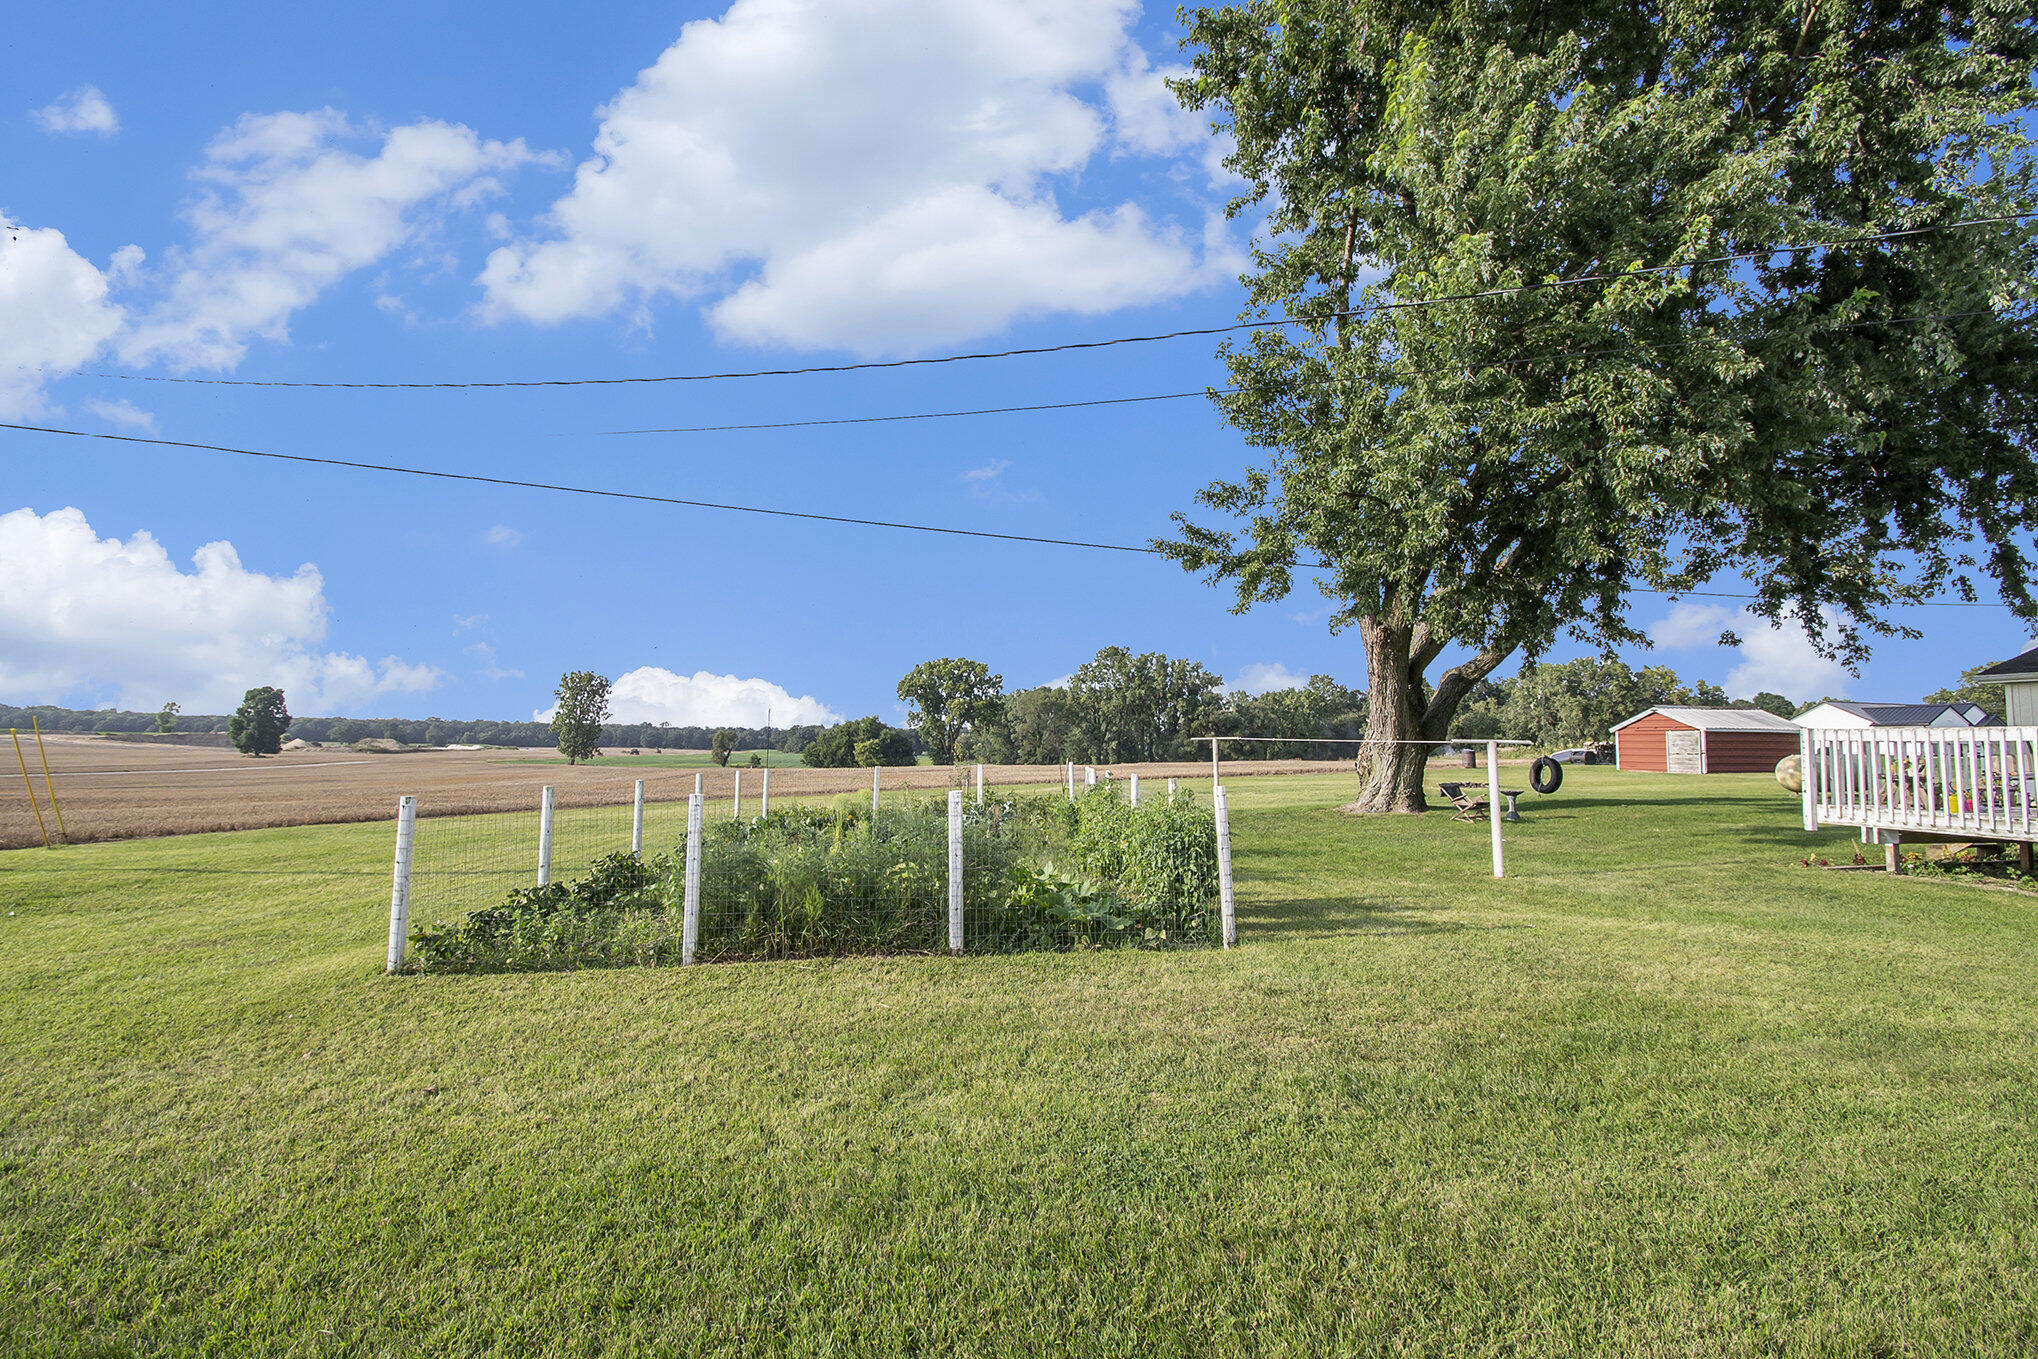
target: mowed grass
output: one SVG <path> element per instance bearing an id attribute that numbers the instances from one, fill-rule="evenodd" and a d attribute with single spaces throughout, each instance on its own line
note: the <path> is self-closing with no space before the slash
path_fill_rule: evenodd
<path id="1" fill-rule="evenodd" d="M 1234 952 L 885 959 L 514 976 L 383 979 L 389 828 L 285 829 L 0 855 L 0 1046 L 0 1353 L 450 1353 L 2012 1355 L 2038 1351 L 2038 902 L 1969 885 L 1800 869 L 1808 849 L 1851 858 L 1841 834 L 1803 835 L 1794 802 L 1765 777 L 1668 778 L 1575 768 L 1509 832 L 1510 878 L 1492 881 L 1484 824 L 1338 815 L 1350 778 L 1251 779 L 1232 786 L 1243 946 Z"/>

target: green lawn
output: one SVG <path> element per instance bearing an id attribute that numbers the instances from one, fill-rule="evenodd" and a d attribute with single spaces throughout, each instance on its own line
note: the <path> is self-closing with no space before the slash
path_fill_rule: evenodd
<path id="1" fill-rule="evenodd" d="M 1961 884 L 1800 869 L 1809 847 L 1846 860 L 1842 835 L 1803 836 L 1794 801 L 1764 777 L 1669 778 L 1576 768 L 1509 833 L 1510 879 L 1491 880 L 1484 824 L 1340 817 L 1350 777 L 1242 780 L 1232 786 L 1243 947 L 1227 952 L 870 960 L 485 977 L 381 978 L 390 834 L 386 825 L 282 830 L 0 853 L 0 1049 L 0 1354 L 296 1353 L 1409 1354 L 2032 1354 L 2038 1347 L 2038 899 Z"/>

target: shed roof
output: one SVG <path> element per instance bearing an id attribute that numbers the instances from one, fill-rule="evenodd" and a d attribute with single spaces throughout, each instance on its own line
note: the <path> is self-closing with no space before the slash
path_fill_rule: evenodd
<path id="1" fill-rule="evenodd" d="M 1985 667 L 1976 673 L 1976 678 L 1983 680 L 2000 680 L 2013 678 L 2038 677 L 2038 647 L 2034 647 L 2008 660 Z"/>
<path id="2" fill-rule="evenodd" d="M 1795 736 L 1799 730 L 1790 720 L 1761 709 L 1719 708 L 1667 705 L 1660 705 L 1645 710 L 1615 725 L 1611 730 L 1617 731 L 1652 714 L 1661 715 L 1690 728 L 1708 731 L 1742 731 L 1786 733 Z"/>

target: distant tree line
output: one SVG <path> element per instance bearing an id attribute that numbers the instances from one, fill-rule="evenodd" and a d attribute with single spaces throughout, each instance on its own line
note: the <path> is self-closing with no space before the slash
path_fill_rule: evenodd
<path id="1" fill-rule="evenodd" d="M 1225 691 L 1222 677 L 1195 661 L 1107 646 L 1061 683 L 1005 692 L 1001 676 L 966 658 L 945 658 L 918 665 L 899 682 L 899 696 L 910 705 L 907 727 L 893 726 L 874 714 L 829 726 L 805 725 L 773 729 L 603 722 L 598 745 L 651 750 L 779 751 L 802 755 L 809 765 L 847 767 L 914 763 L 923 752 L 939 763 L 1048 764 L 1164 761 L 1207 758 L 1209 734 L 1270 738 L 1229 749 L 1239 757 L 1348 759 L 1350 748 L 1323 743 L 1325 738 L 1357 740 L 1366 728 L 1367 695 L 1323 674 L 1297 686 L 1256 694 Z M 1789 717 L 1811 706 L 1768 691 L 1739 701 L 1704 679 L 1687 683 L 1667 666 L 1631 667 L 1622 661 L 1595 658 L 1529 665 L 1513 677 L 1482 681 L 1469 692 L 1449 732 L 1453 740 L 1515 738 L 1548 748 L 1607 741 L 1611 725 L 1656 704 L 1759 708 Z M 291 737 L 341 744 L 378 737 L 415 745 L 553 746 L 561 737 L 552 723 L 478 720 L 299 717 L 287 723 Z M 154 731 L 169 723 L 176 732 L 225 731 L 225 715 L 83 710 L 0 706 L 0 726 L 28 727 L 33 716 L 45 731 Z"/>

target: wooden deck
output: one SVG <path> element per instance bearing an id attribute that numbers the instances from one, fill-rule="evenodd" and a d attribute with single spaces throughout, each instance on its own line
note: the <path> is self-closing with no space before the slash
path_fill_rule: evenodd
<path id="1" fill-rule="evenodd" d="M 1890 727 L 1859 729 L 1806 729 L 1801 738 L 1805 830 L 1839 824 L 1863 828 L 1865 839 L 1887 843 L 1907 838 L 1996 840 L 2029 844 L 2038 838 L 2032 803 L 2038 771 L 2038 727 Z"/>

